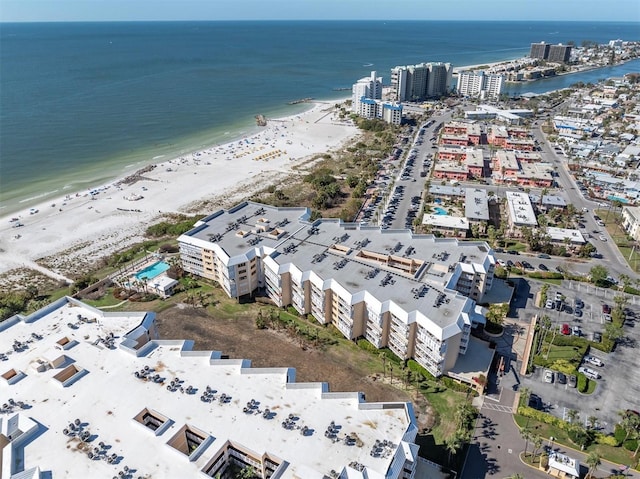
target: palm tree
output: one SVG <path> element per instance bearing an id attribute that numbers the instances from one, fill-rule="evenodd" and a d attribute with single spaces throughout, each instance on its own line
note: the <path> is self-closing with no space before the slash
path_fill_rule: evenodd
<path id="1" fill-rule="evenodd" d="M 592 415 L 588 417 L 587 421 L 590 429 L 595 429 L 597 425 L 598 419 L 597 417 Z"/>
<path id="2" fill-rule="evenodd" d="M 445 447 L 448 453 L 448 461 L 450 465 L 451 463 L 452 455 L 456 454 L 458 450 L 462 447 L 462 441 L 457 433 L 445 440 Z"/>
<path id="3" fill-rule="evenodd" d="M 543 444 L 544 440 L 543 440 L 542 436 L 536 434 L 536 435 L 533 436 L 532 442 L 534 447 L 532 455 L 534 459 L 535 458 L 540 448 Z"/>
<path id="4" fill-rule="evenodd" d="M 569 420 L 570 423 L 574 423 L 579 417 L 579 413 L 577 410 L 573 409 L 569 409 L 567 412 L 567 416 Z"/>
<path id="5" fill-rule="evenodd" d="M 601 458 L 599 454 L 595 452 L 590 452 L 587 457 L 585 462 L 589 466 L 589 470 L 587 474 L 587 477 L 591 478 L 593 473 L 596 469 L 601 463 Z"/>
<path id="6" fill-rule="evenodd" d="M 528 444 L 529 442 L 533 437 L 531 431 L 528 427 L 523 427 L 520 432 L 522 437 L 525 441 L 524 457 L 525 456 L 527 455 Z"/>

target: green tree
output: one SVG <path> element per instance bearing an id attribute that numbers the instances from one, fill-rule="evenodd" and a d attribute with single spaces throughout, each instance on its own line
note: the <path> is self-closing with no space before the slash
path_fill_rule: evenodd
<path id="1" fill-rule="evenodd" d="M 532 441 L 534 447 L 532 455 L 534 459 L 542 446 L 544 441 L 541 435 L 534 435 Z"/>
<path id="2" fill-rule="evenodd" d="M 445 448 L 448 453 L 448 462 L 450 466 L 452 463 L 452 455 L 455 455 L 462 448 L 463 444 L 461 436 L 457 432 L 449 437 L 445 439 Z"/>
<path id="3" fill-rule="evenodd" d="M 579 413 L 577 410 L 573 409 L 570 409 L 567 411 L 567 415 L 569 422 L 573 424 L 579 417 Z"/>
<path id="4" fill-rule="evenodd" d="M 601 463 L 601 459 L 600 455 L 596 452 L 590 452 L 587 457 L 585 462 L 589 468 L 587 475 L 587 477 L 591 478 L 596 469 Z"/>
<path id="5" fill-rule="evenodd" d="M 605 267 L 600 265 L 596 265 L 591 268 L 590 271 L 591 282 L 598 286 L 604 286 L 608 284 L 607 278 L 609 275 L 608 271 Z"/>
<path id="6" fill-rule="evenodd" d="M 622 327 L 615 324 L 613 322 L 605 324 L 605 336 L 612 341 L 616 342 L 624 337 L 624 331 Z"/>
<path id="7" fill-rule="evenodd" d="M 533 435 L 531 431 L 528 427 L 523 427 L 520 432 L 522 437 L 525 441 L 524 456 L 528 455 L 527 454 L 528 445 L 530 440 L 533 439 Z"/>

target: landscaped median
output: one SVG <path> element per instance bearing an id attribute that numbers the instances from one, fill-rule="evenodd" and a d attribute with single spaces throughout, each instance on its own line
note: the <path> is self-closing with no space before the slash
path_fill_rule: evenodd
<path id="1" fill-rule="evenodd" d="M 540 447 L 535 448 L 535 445 L 553 438 L 554 444 L 559 444 L 565 447 L 579 450 L 586 454 L 595 453 L 604 460 L 617 464 L 629 465 L 638 470 L 638 459 L 630 448 L 638 443 L 624 442 L 626 432 L 618 425 L 614 435 L 607 435 L 594 430 L 591 424 L 586 428 L 582 426 L 581 421 L 568 422 L 547 413 L 525 406 L 520 405 L 514 417 L 515 421 L 527 443 L 533 445 L 532 451 L 524 451 L 523 460 L 527 464 L 537 467 L 546 454 Z M 525 395 L 521 400 L 523 404 L 527 399 Z"/>

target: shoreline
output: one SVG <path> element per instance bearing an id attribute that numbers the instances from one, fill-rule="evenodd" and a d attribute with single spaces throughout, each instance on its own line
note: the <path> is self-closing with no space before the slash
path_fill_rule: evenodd
<path id="1" fill-rule="evenodd" d="M 68 193 L 84 192 L 110 184 L 133 173 L 137 170 L 152 164 L 157 164 L 168 159 L 187 155 L 216 146 L 228 144 L 243 138 L 259 133 L 263 127 L 258 126 L 253 119 L 248 122 L 240 122 L 230 125 L 201 130 L 180 138 L 171 139 L 164 145 L 151 145 L 135 151 L 123 152 L 107 158 L 99 159 L 93 164 L 84 164 L 76 174 L 60 176 L 50 181 L 39 179 L 38 182 L 45 182 L 37 189 L 26 190 L 23 194 L 13 194 L 12 197 L 0 202 L 0 219 L 6 215 L 14 215 L 32 207 L 38 208 L 45 202 L 56 202 Z M 268 119 L 278 120 L 302 114 L 313 108 L 317 104 L 331 104 L 344 102 L 349 96 L 332 95 L 326 99 L 318 99 L 293 105 L 287 104 L 271 107 L 272 115 L 266 115 Z"/>
<path id="2" fill-rule="evenodd" d="M 307 110 L 297 114 L 280 118 L 270 118 L 266 126 L 222 144 L 215 144 L 172 158 L 141 165 L 102 185 L 40 201 L 37 205 L 24 207 L 17 212 L 2 212 L 0 218 L 0 273 L 25 267 L 39 270 L 58 280 L 71 271 L 77 276 L 90 264 L 141 239 L 146 227 L 169 214 L 187 214 L 207 204 L 206 211 L 238 201 L 294 173 L 294 167 L 299 166 L 315 155 L 335 150 L 360 133 L 349 121 L 340 122 L 334 115 L 334 104 L 343 100 L 312 101 Z M 43 260 L 45 268 L 36 264 L 36 260 Z"/>

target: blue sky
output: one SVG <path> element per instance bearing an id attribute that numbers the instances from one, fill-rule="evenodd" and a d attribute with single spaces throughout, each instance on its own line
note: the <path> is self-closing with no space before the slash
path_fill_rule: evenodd
<path id="1" fill-rule="evenodd" d="M 303 19 L 318 20 L 366 20 L 370 19 L 393 20 L 411 19 L 416 20 L 534 20 L 581 21 L 640 21 L 640 1 L 636 0 L 461 0 L 454 1 L 422 0 L 0 0 L 0 21 L 124 21 L 147 20 L 249 20 Z"/>

